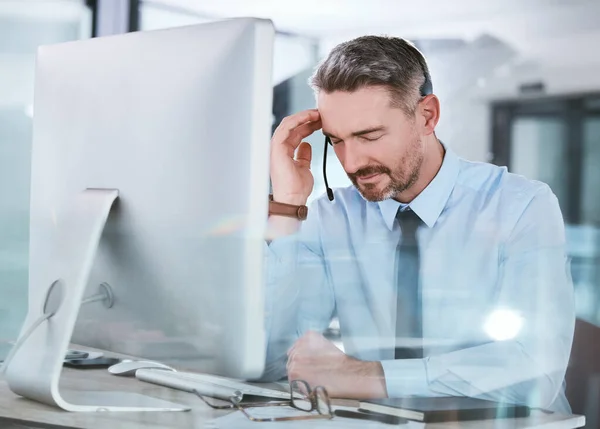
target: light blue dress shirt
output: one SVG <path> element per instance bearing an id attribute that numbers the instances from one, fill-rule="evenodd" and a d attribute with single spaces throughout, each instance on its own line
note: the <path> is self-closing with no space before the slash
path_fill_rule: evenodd
<path id="1" fill-rule="evenodd" d="M 391 199 L 380 202 L 367 202 L 353 186 L 335 190 L 333 203 L 324 196 L 314 201 L 299 233 L 274 240 L 267 247 L 267 308 L 266 326 L 268 337 L 266 379 L 285 377 L 285 353 L 297 338 L 309 330 L 324 332 L 334 316 L 338 316 L 344 352 L 361 360 L 381 361 L 389 397 L 458 395 L 522 403 L 562 412 L 570 412 L 563 384 L 572 342 L 575 318 L 573 288 L 565 247 L 564 223 L 556 197 L 547 185 L 507 172 L 506 168 L 461 159 L 447 146 L 441 168 L 433 180 L 409 205 L 425 224 L 417 233 L 421 261 L 420 282 L 423 316 L 424 358 L 394 360 L 397 275 L 394 271 L 394 260 L 401 231 L 395 219 L 400 203 Z"/>

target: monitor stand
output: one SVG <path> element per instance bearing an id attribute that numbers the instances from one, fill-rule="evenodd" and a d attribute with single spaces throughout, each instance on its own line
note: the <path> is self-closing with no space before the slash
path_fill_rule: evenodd
<path id="1" fill-rule="evenodd" d="M 5 378 L 11 390 L 20 396 L 73 412 L 108 411 L 188 411 L 190 407 L 134 393 L 123 392 L 89 391 L 83 380 L 76 390 L 59 389 L 59 381 L 65 357 L 82 303 L 97 301 L 101 294 L 86 300 L 84 295 L 101 237 L 112 206 L 118 196 L 118 191 L 110 189 L 88 189 L 79 194 L 65 215 L 58 217 L 59 224 L 55 226 L 56 238 L 52 243 L 43 262 L 38 258 L 35 267 L 30 268 L 30 279 L 45 278 L 50 280 L 40 292 L 40 285 L 30 285 L 30 291 L 34 291 L 29 298 L 29 309 L 20 337 L 45 314 L 48 302 L 53 300 L 54 314 L 42 323 L 26 338 L 21 339 L 22 343 L 6 369 Z M 61 289 L 61 294 L 52 296 L 52 289 Z M 58 282 L 62 283 L 62 288 L 52 288 Z M 31 276 L 32 270 L 38 270 Z"/>

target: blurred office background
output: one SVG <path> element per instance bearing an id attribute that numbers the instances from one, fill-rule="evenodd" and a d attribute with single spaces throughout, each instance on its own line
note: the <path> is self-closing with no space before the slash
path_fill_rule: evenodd
<path id="1" fill-rule="evenodd" d="M 0 340 L 14 340 L 25 315 L 27 300 L 28 217 L 31 138 L 35 52 L 38 45 L 130 32 L 160 29 L 237 16 L 256 16 L 274 19 L 278 32 L 275 46 L 273 127 L 286 115 L 316 105 L 307 81 L 315 66 L 337 42 L 366 33 L 397 35 L 413 40 L 429 60 L 435 91 L 443 103 L 438 135 L 462 157 L 508 166 L 508 170 L 547 182 L 559 198 L 565 218 L 577 300 L 578 326 L 573 355 L 570 398 L 575 412 L 600 408 L 600 374 L 600 354 L 586 346 L 600 340 L 600 191 L 600 4 L 599 0 L 431 0 L 425 4 L 414 0 L 145 0 L 0 0 Z M 321 172 L 323 139 L 319 132 L 312 136 L 315 188 L 311 200 L 325 191 Z M 350 183 L 331 150 L 327 170 L 332 187 Z M 588 427 L 598 427 L 598 418 L 588 414 Z"/>

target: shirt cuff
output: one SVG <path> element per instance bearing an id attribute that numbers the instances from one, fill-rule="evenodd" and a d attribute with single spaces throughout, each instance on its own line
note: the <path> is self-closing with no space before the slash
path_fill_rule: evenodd
<path id="1" fill-rule="evenodd" d="M 298 236 L 296 234 L 292 234 L 275 239 L 268 243 L 265 242 L 265 252 L 266 256 L 274 257 L 277 262 L 286 263 L 295 262 L 297 257 Z"/>
<path id="2" fill-rule="evenodd" d="M 432 392 L 429 387 L 426 365 L 424 359 L 400 359 L 396 360 L 385 360 L 381 361 L 385 379 L 388 397 L 392 398 L 412 396 L 431 396 Z"/>

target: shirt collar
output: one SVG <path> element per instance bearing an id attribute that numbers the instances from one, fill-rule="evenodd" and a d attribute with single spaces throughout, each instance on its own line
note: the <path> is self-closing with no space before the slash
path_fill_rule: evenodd
<path id="1" fill-rule="evenodd" d="M 443 143 L 441 143 L 445 149 L 445 155 L 440 169 L 436 175 L 426 188 L 414 199 L 408 205 L 428 227 L 433 227 L 440 215 L 448 200 L 453 189 L 458 176 L 460 165 L 458 156 Z M 379 207 L 385 222 L 389 229 L 392 230 L 399 207 L 407 206 L 391 198 L 386 200 L 378 202 Z"/>

